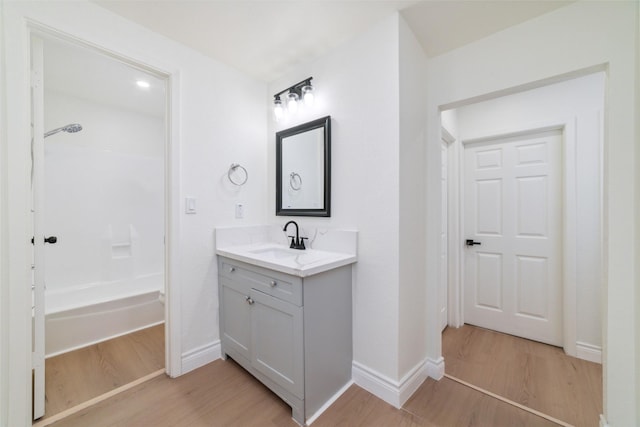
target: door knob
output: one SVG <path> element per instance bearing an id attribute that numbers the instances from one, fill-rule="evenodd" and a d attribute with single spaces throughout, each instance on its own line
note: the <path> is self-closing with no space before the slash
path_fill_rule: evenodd
<path id="1" fill-rule="evenodd" d="M 45 243 L 55 244 L 57 241 L 57 237 L 55 236 L 51 236 L 49 237 L 45 237 L 44 240 Z M 31 243 L 34 244 L 34 239 L 32 236 Z"/>
<path id="2" fill-rule="evenodd" d="M 481 242 L 477 242 L 471 239 L 467 239 L 466 242 L 466 246 L 482 245 L 481 244 Z"/>

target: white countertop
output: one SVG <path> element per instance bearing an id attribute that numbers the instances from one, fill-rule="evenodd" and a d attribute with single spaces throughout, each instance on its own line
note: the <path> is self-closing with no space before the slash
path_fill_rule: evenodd
<path id="1" fill-rule="evenodd" d="M 313 249 L 298 250 L 288 248 L 287 246 L 274 243 L 253 243 L 249 244 L 229 246 L 216 249 L 216 254 L 240 261 L 299 277 L 305 277 L 357 262 L 357 256 L 352 254 Z"/>

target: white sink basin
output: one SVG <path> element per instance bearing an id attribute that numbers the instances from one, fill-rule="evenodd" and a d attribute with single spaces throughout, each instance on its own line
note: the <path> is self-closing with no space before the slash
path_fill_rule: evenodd
<path id="1" fill-rule="evenodd" d="M 355 262 L 356 258 L 355 254 L 347 254 L 311 249 L 300 250 L 292 249 L 282 245 L 268 243 L 264 244 L 242 245 L 216 249 L 218 254 L 259 266 L 303 277 Z"/>
<path id="2" fill-rule="evenodd" d="M 305 265 L 318 262 L 332 255 L 331 253 L 309 249 L 301 250 L 288 248 L 280 246 L 269 246 L 246 251 L 254 256 L 265 259 L 282 260 L 282 261 L 289 260 L 297 265 Z"/>
<path id="3" fill-rule="evenodd" d="M 303 251 L 299 250 L 291 249 L 276 247 L 267 248 L 263 248 L 254 250 L 247 251 L 253 254 L 271 257 L 274 258 L 283 258 L 294 257 L 300 255 Z"/>

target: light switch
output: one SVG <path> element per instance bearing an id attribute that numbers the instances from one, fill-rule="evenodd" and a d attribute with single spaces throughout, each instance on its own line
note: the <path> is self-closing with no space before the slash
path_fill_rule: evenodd
<path id="1" fill-rule="evenodd" d="M 240 219 L 244 218 L 244 208 L 243 204 L 237 203 L 235 209 L 235 217 L 236 219 Z"/>
<path id="2" fill-rule="evenodd" d="M 187 197 L 185 200 L 185 212 L 188 214 L 195 214 L 196 212 L 196 199 L 192 197 Z"/>

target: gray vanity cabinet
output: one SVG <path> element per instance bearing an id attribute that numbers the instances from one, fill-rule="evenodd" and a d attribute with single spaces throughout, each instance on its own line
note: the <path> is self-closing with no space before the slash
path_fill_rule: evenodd
<path id="1" fill-rule="evenodd" d="M 255 290 L 250 293 L 254 303 L 251 309 L 251 342 L 252 346 L 251 363 L 253 367 L 279 385 L 300 399 L 304 399 L 303 380 L 303 330 L 302 307 L 283 301 Z"/>
<path id="2" fill-rule="evenodd" d="M 219 293 L 220 297 L 220 306 L 224 308 L 225 315 L 221 317 L 221 329 L 227 350 L 232 351 L 248 359 L 251 357 L 249 351 L 251 338 L 251 327 L 250 306 L 247 302 L 247 297 L 250 289 L 239 286 L 239 283 L 230 282 L 221 276 Z"/>
<path id="3" fill-rule="evenodd" d="M 351 265 L 345 266 L 304 278 L 293 276 L 223 257 L 219 257 L 220 332 L 223 358 L 230 357 L 270 388 L 291 406 L 294 420 L 303 425 L 308 417 L 312 416 L 351 381 L 352 350 L 351 323 Z"/>

